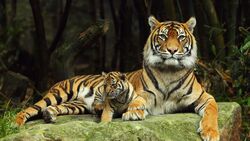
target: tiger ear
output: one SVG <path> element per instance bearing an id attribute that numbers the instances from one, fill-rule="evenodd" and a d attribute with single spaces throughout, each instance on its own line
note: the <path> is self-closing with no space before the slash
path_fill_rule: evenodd
<path id="1" fill-rule="evenodd" d="M 150 26 L 151 31 L 155 29 L 160 23 L 154 16 L 150 16 L 148 19 L 148 23 Z"/>
<path id="2" fill-rule="evenodd" d="M 126 77 L 125 74 L 121 74 L 120 77 L 121 80 L 125 81 Z"/>
<path id="3" fill-rule="evenodd" d="M 191 32 L 192 34 L 194 29 L 194 28 L 196 25 L 196 18 L 195 17 L 191 17 L 186 23 L 186 24 L 188 27 L 188 28 Z"/>

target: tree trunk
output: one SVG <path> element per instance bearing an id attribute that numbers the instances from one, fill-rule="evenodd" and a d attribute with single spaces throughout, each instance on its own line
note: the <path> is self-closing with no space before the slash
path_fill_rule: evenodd
<path id="1" fill-rule="evenodd" d="M 211 51 L 209 47 L 209 43 L 208 40 L 209 38 L 207 34 L 206 34 L 207 32 L 204 26 L 208 22 L 206 18 L 206 14 L 203 8 L 200 0 L 195 0 L 194 3 L 195 10 L 197 22 L 196 27 L 195 26 L 197 32 L 197 36 L 195 36 L 198 43 L 198 49 L 201 55 L 202 59 L 202 60 L 206 60 L 210 59 L 212 55 Z"/>
<path id="2" fill-rule="evenodd" d="M 98 72 L 105 70 L 106 70 L 105 68 L 106 58 L 105 60 L 106 54 L 106 37 L 104 36 L 100 39 L 99 43 L 100 42 L 99 50 L 100 54 L 99 52 L 100 56 L 99 58 L 100 62 L 100 66 Z M 105 15 L 104 4 L 104 0 L 100 0 L 99 7 L 99 11 L 100 19 L 105 20 Z"/>
<path id="3" fill-rule="evenodd" d="M 215 47 L 216 45 L 217 51 L 217 56 L 219 56 L 219 58 L 223 59 L 225 54 L 225 47 L 223 33 L 221 28 L 222 28 L 219 21 L 214 5 L 212 0 L 202 0 L 203 7 L 206 12 L 208 19 L 209 19 L 209 23 L 212 27 L 214 29 L 218 32 L 216 34 L 214 31 L 213 35 L 213 39 Z"/>
<path id="4" fill-rule="evenodd" d="M 132 23 L 132 9 L 130 4 L 128 0 L 122 0 L 120 4 L 119 14 L 120 20 L 120 30 L 119 28 L 120 33 L 119 37 L 120 45 L 119 44 L 120 52 L 120 63 L 119 70 L 124 72 L 132 69 L 132 64 L 136 64 L 137 63 L 135 57 L 131 52 L 133 49 L 131 41 L 132 41 L 133 36 L 131 27 Z M 131 63 L 132 61 L 133 59 L 133 63 Z M 134 51 L 133 53 L 135 53 Z"/>
<path id="5" fill-rule="evenodd" d="M 237 14 L 238 16 L 237 11 L 238 13 L 239 0 L 228 0 L 223 2 L 225 3 L 223 4 L 227 4 L 227 12 L 225 12 L 226 15 L 225 20 L 227 24 L 226 23 L 226 28 L 231 30 L 227 30 L 226 35 L 225 33 L 227 40 L 227 49 L 228 49 L 227 51 L 230 55 L 232 52 L 233 47 L 236 45 L 236 40 L 237 24 Z"/>
<path id="6" fill-rule="evenodd" d="M 176 16 L 175 5 L 173 0 L 153 0 L 152 2 L 151 13 L 158 19 L 162 21 L 171 20 L 176 20 Z"/>
<path id="7" fill-rule="evenodd" d="M 149 34 L 149 30 L 150 28 L 148 24 L 148 20 L 149 14 L 147 9 L 146 4 L 144 0 L 135 0 L 134 3 L 136 11 L 137 9 L 137 14 L 139 25 L 139 46 L 138 51 L 142 51 L 143 49 Z M 142 58 L 142 55 L 138 55 L 138 60 Z"/>
<path id="8" fill-rule="evenodd" d="M 67 21 L 71 5 L 72 1 L 73 0 L 66 0 L 66 2 L 64 10 L 62 16 L 60 18 L 59 26 L 57 30 L 56 34 L 53 40 L 49 49 L 49 53 L 51 53 L 57 48 L 58 44 L 58 43 L 60 40 L 63 34 Z"/>
<path id="9" fill-rule="evenodd" d="M 41 16 L 40 4 L 39 0 L 30 0 L 30 4 L 32 9 L 36 32 L 36 45 L 35 50 L 36 66 L 36 70 L 37 76 L 36 80 L 37 84 L 37 88 L 42 91 L 47 89 L 48 71 L 49 60 L 47 43 L 45 33 L 43 19 L 42 14 Z"/>
<path id="10" fill-rule="evenodd" d="M 165 6 L 163 10 L 166 10 L 167 14 L 168 15 L 166 15 L 169 20 L 177 20 L 177 18 L 176 13 L 174 0 L 163 0 L 163 2 L 164 6 Z"/>
<path id="11" fill-rule="evenodd" d="M 186 22 L 191 16 L 196 16 L 195 9 L 195 5 L 194 0 L 186 0 L 184 1 L 178 0 L 180 4 L 180 9 L 182 10 L 180 10 L 183 16 L 181 20 L 182 21 Z M 200 17 L 195 17 L 198 18 Z M 200 10 L 199 12 L 201 12 Z"/>
<path id="12" fill-rule="evenodd" d="M 4 43 L 5 43 L 6 39 L 6 27 L 7 23 L 6 8 L 6 1 L 4 0 L 0 0 L 0 41 Z"/>
<path id="13" fill-rule="evenodd" d="M 55 80 L 58 81 L 74 76 L 74 67 L 72 67 L 73 62 L 74 64 L 75 57 L 87 47 L 93 46 L 100 37 L 106 33 L 109 27 L 109 24 L 106 20 L 105 22 L 101 21 L 91 26 L 86 30 L 80 34 L 80 37 L 75 40 L 72 44 L 62 46 L 56 49 L 51 56 L 51 66 L 53 69 L 53 73 L 55 73 Z"/>
<path id="14" fill-rule="evenodd" d="M 120 49 L 119 45 L 120 45 L 119 37 L 120 31 L 119 32 L 120 27 L 120 23 L 119 25 L 120 21 L 118 19 L 118 15 L 116 14 L 116 10 L 114 5 L 114 1 L 113 0 L 109 0 L 109 4 L 112 16 L 115 32 L 115 40 L 114 49 L 113 53 L 114 51 L 112 58 L 112 70 L 118 70 L 120 65 Z"/>

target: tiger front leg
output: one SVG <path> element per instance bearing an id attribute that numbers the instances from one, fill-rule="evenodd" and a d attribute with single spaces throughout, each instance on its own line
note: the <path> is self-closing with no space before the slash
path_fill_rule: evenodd
<path id="1" fill-rule="evenodd" d="M 212 96 L 208 94 L 204 94 L 200 99 L 201 99 L 195 109 L 195 111 L 199 113 L 202 117 L 198 130 L 199 134 L 200 132 L 201 138 L 205 141 L 219 141 L 220 137 L 218 127 L 218 109 L 217 104 L 215 100 Z"/>
<path id="2" fill-rule="evenodd" d="M 146 113 L 145 114 L 146 103 L 145 99 L 139 96 L 138 96 L 133 100 L 132 100 L 128 106 L 127 112 L 123 113 L 122 118 L 124 120 L 141 120 L 145 119 Z"/>
<path id="3" fill-rule="evenodd" d="M 106 104 L 108 105 L 105 105 L 105 106 L 102 113 L 101 118 L 101 122 L 111 122 L 113 117 L 114 112 L 112 108 L 111 109 L 110 105 Z"/>

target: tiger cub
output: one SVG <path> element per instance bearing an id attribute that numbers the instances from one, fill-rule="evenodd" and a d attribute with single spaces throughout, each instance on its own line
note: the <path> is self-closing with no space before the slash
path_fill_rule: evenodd
<path id="1" fill-rule="evenodd" d="M 111 72 L 109 73 L 104 73 L 102 74 L 104 78 L 103 86 L 99 87 L 96 92 L 94 101 L 93 106 L 95 111 L 99 112 L 101 111 L 102 112 L 101 117 L 101 122 L 111 122 L 113 116 L 117 116 L 123 114 L 122 118 L 125 120 L 128 118 L 125 112 L 126 112 L 132 100 L 134 100 L 137 96 L 132 85 L 127 79 L 125 75 L 119 72 Z M 145 116 L 142 117 L 145 118 Z M 145 109 L 140 109 L 143 110 Z"/>

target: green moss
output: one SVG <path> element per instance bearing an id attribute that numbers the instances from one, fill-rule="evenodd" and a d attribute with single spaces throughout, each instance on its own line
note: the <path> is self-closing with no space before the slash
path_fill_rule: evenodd
<path id="1" fill-rule="evenodd" d="M 97 123 L 98 119 L 90 115 L 68 116 L 60 116 L 55 124 L 44 124 L 42 120 L 33 121 L 28 123 L 19 133 L 11 135 L 3 139 L 4 141 L 17 140 L 74 140 L 78 141 L 82 140 L 93 141 L 137 141 L 141 140 L 146 141 L 171 141 L 183 139 L 184 140 L 197 141 L 201 140 L 200 136 L 196 132 L 200 118 L 197 114 L 185 113 L 181 114 L 172 114 L 153 116 L 149 116 L 143 121 L 123 121 L 119 118 L 114 120 L 110 123 Z M 235 109 L 240 107 L 237 103 L 219 103 L 220 110 L 219 111 L 219 120 L 220 130 L 226 127 L 230 127 Z"/>

